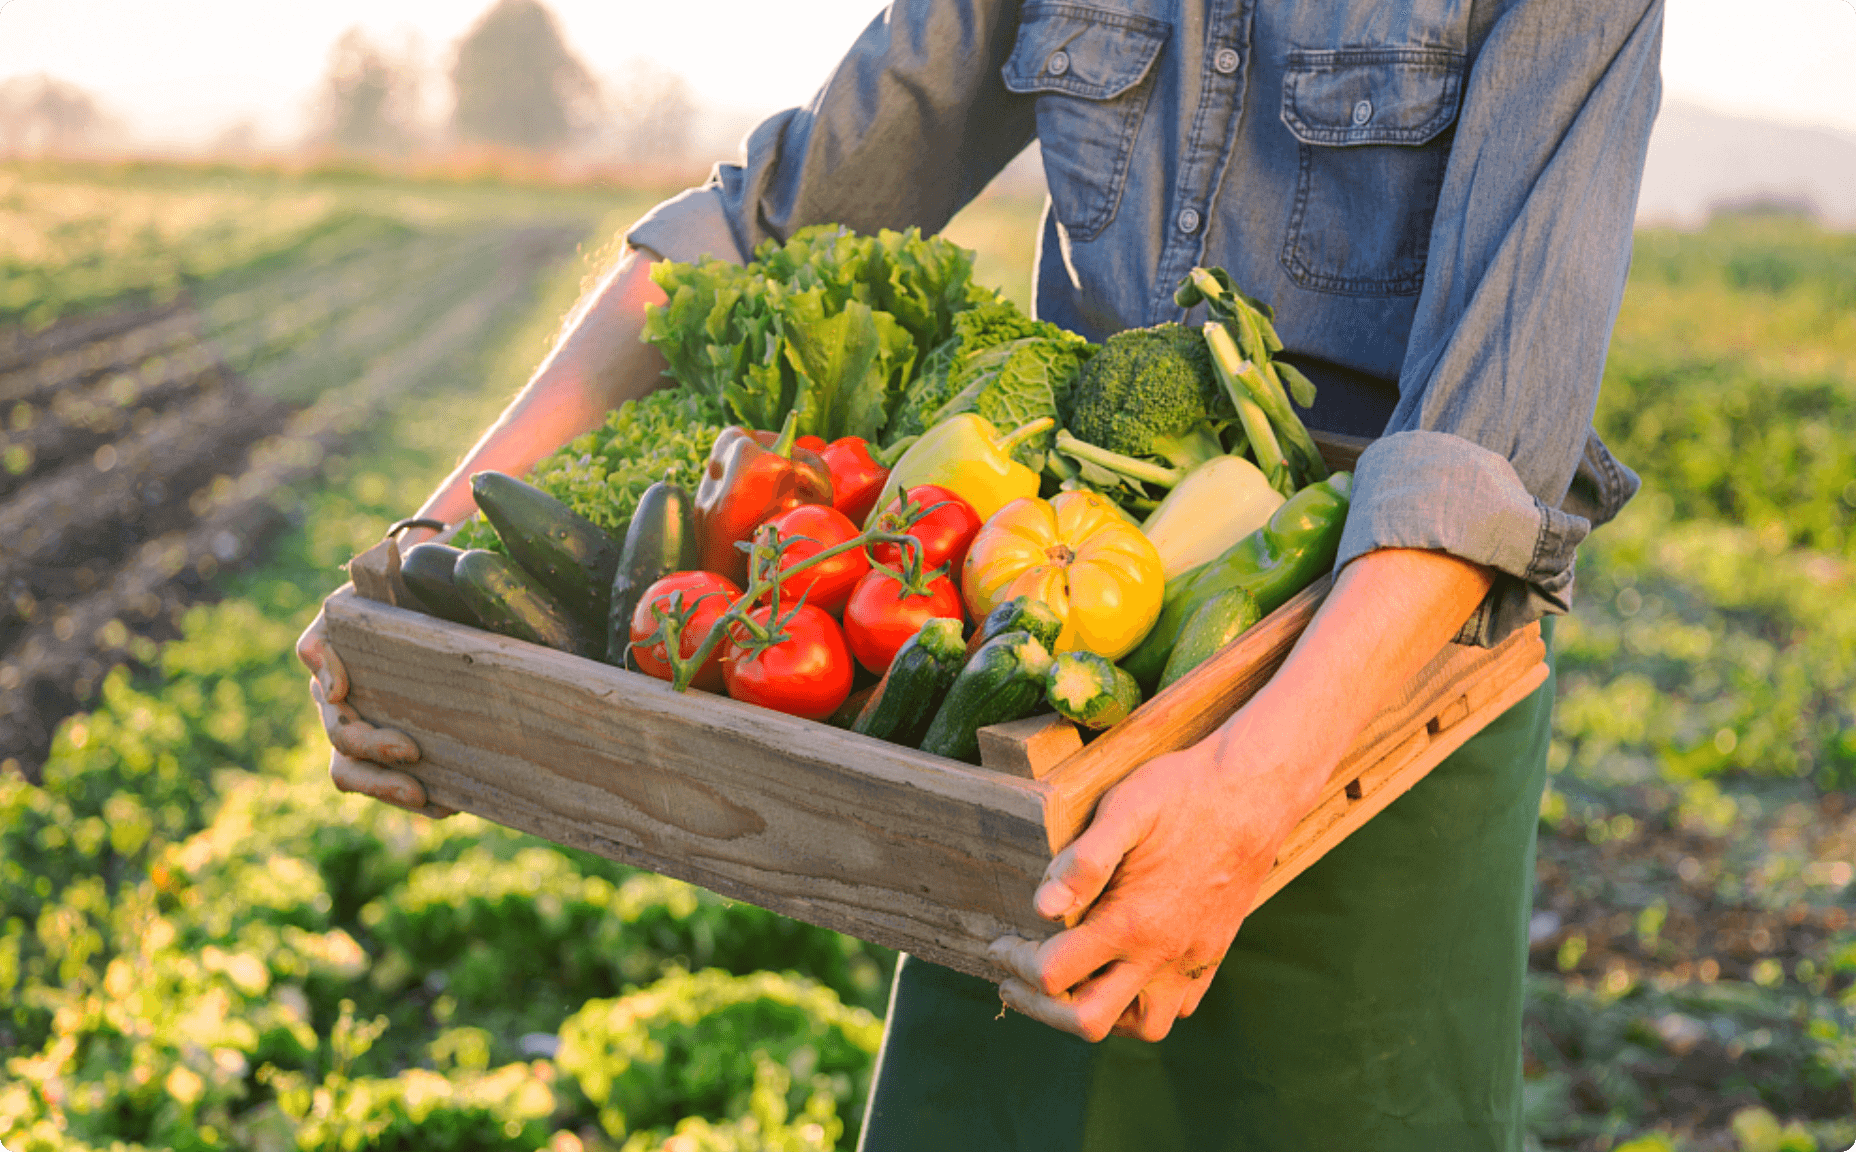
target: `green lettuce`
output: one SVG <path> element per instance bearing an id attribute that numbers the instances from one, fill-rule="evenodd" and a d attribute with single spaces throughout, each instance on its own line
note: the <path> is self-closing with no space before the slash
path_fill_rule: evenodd
<path id="1" fill-rule="evenodd" d="M 695 493 L 711 448 L 722 427 L 720 406 L 713 398 L 683 387 L 671 387 L 628 402 L 609 412 L 602 426 L 579 437 L 537 463 L 526 478 L 605 530 L 616 542 L 623 539 L 641 494 L 654 482 L 667 479 Z M 504 551 L 493 529 L 479 515 L 465 522 L 453 543 L 460 548 L 480 547 Z"/>
<path id="2" fill-rule="evenodd" d="M 1049 323 L 1030 319 L 1007 301 L 978 306 L 954 317 L 954 335 L 931 351 L 885 432 L 885 444 L 916 435 L 948 417 L 972 410 L 1003 430 L 1049 415 L 1063 423 L 1068 392 L 1082 364 L 1096 349 L 1081 337 Z M 1024 442 L 1014 451 L 1017 458 L 1035 468 L 1040 468 L 1051 437 L 1047 434 Z"/>
<path id="3" fill-rule="evenodd" d="M 666 292 L 667 303 L 647 309 L 645 338 L 665 354 L 668 374 L 684 386 L 717 400 L 726 418 L 757 429 L 777 429 L 790 411 L 798 411 L 798 431 L 832 440 L 849 434 L 875 441 L 889 424 L 923 355 L 953 335 L 955 318 L 978 303 L 996 301 L 997 294 L 972 284 L 972 254 L 941 238 L 923 238 L 917 229 L 863 237 L 831 225 L 799 230 L 786 244 L 764 243 L 746 267 L 706 258 L 694 264 L 663 262 L 652 267 L 653 280 Z"/>

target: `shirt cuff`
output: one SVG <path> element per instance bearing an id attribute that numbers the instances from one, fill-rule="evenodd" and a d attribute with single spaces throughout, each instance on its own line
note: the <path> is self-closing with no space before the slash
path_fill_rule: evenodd
<path id="1" fill-rule="evenodd" d="M 1395 433 L 1373 442 L 1357 462 L 1351 505 L 1336 561 L 1336 570 L 1364 553 L 1383 548 L 1412 548 L 1443 551 L 1495 570 L 1495 585 L 1457 634 L 1456 643 L 1492 647 L 1518 628 L 1549 613 L 1562 614 L 1569 611 L 1576 549 L 1591 529 L 1587 519 L 1544 504 L 1526 490 L 1508 459 L 1452 433 L 1419 430 Z"/>
<path id="2" fill-rule="evenodd" d="M 647 248 L 662 258 L 683 263 L 696 263 L 704 255 L 740 266 L 748 261 L 737 241 L 724 208 L 720 189 L 713 185 L 703 185 L 683 192 L 658 204 L 626 230 L 626 242 L 635 247 Z"/>

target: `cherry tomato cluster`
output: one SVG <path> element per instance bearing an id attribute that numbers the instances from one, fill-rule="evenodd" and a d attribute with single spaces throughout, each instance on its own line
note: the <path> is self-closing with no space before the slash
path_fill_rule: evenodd
<path id="1" fill-rule="evenodd" d="M 708 691 L 724 690 L 735 699 L 810 719 L 825 719 L 843 706 L 860 677 L 880 677 L 901 647 L 929 617 L 966 618 L 957 583 L 961 563 L 982 523 L 970 504 L 949 490 L 932 484 L 915 487 L 893 500 L 866 533 L 857 526 L 870 512 L 887 476 L 856 438 L 816 445 L 800 440 L 832 464 L 833 504 L 802 504 L 772 516 L 761 524 L 746 589 L 725 575 L 704 571 L 675 572 L 655 582 L 640 600 L 629 626 L 637 668 L 651 676 L 674 681 L 678 674 L 668 650 L 673 636 L 683 666 L 710 649 L 686 683 Z M 708 643 L 717 626 L 726 630 L 720 642 Z"/>

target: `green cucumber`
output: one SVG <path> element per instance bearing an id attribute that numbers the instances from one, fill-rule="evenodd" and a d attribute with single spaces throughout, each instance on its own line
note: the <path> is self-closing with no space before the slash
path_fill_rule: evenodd
<path id="1" fill-rule="evenodd" d="M 1063 628 L 1063 622 L 1046 603 L 1022 595 L 996 605 L 980 623 L 966 649 L 969 658 L 981 645 L 999 635 L 1013 631 L 1027 631 L 1049 651 L 1054 649 Z"/>
<path id="2" fill-rule="evenodd" d="M 828 725 L 844 730 L 852 730 L 855 722 L 876 690 L 878 685 L 872 684 L 852 691 L 845 700 L 825 721 Z"/>
<path id="3" fill-rule="evenodd" d="M 472 497 L 515 561 L 570 610 L 597 631 L 603 632 L 607 621 L 611 586 L 619 560 L 619 546 L 601 529 L 541 489 L 503 473 L 488 471 L 471 476 Z"/>
<path id="4" fill-rule="evenodd" d="M 488 550 L 474 549 L 464 552 L 455 563 L 454 578 L 459 593 L 486 630 L 597 660 L 604 650 L 603 633 L 590 627 L 559 603 L 537 579 L 509 559 Z"/>
<path id="5" fill-rule="evenodd" d="M 1237 587 L 1220 592 L 1208 599 L 1194 612 L 1180 632 L 1179 638 L 1167 660 L 1158 686 L 1163 689 L 1190 671 L 1259 621 L 1262 613 L 1256 600 L 1245 588 Z"/>
<path id="6" fill-rule="evenodd" d="M 457 548 L 431 542 L 416 544 L 404 553 L 401 560 L 401 577 L 427 614 L 472 627 L 481 627 L 480 622 L 459 593 L 455 583 L 455 565 L 463 553 Z"/>
<path id="7" fill-rule="evenodd" d="M 1141 703 L 1142 695 L 1138 685 L 1130 674 L 1099 654 L 1085 651 L 1061 653 L 1054 658 L 1046 683 L 1046 697 L 1057 713 L 1085 728 L 1096 730 L 1106 729 L 1126 718 Z"/>
<path id="8" fill-rule="evenodd" d="M 960 620 L 932 617 L 898 650 L 885 675 L 852 726 L 851 731 L 911 747 L 917 744 L 967 658 Z"/>
<path id="9" fill-rule="evenodd" d="M 617 666 L 624 667 L 634 610 L 648 587 L 669 573 L 697 569 L 699 550 L 694 530 L 692 502 L 686 489 L 662 480 L 647 487 L 633 513 L 611 582 L 607 622 L 605 660 Z"/>
<path id="10" fill-rule="evenodd" d="M 1019 719 L 1031 714 L 1041 704 L 1052 659 L 1044 645 L 1028 631 L 1005 632 L 984 643 L 965 664 L 936 713 L 920 745 L 921 751 L 975 764 L 979 763 L 978 729 Z"/>

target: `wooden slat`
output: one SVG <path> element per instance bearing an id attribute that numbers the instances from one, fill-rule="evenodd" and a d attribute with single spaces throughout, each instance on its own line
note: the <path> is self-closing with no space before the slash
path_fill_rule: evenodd
<path id="1" fill-rule="evenodd" d="M 1032 779 L 1043 779 L 1061 763 L 1082 750 L 1083 745 L 1080 732 L 1074 724 L 1053 713 L 1046 713 L 1007 723 L 982 728 L 977 731 L 982 766 L 989 770 Z"/>
<path id="2" fill-rule="evenodd" d="M 1042 938 L 1052 930 L 1031 911 L 1031 894 L 1048 860 L 1044 816 L 1048 786 L 926 755 L 814 723 L 700 693 L 680 694 L 646 677 L 363 599 L 347 588 L 327 602 L 330 641 L 352 677 L 351 702 L 363 718 L 404 731 L 418 743 L 423 759 L 413 769 L 433 801 L 892 947 L 974 974 L 989 974 L 985 946 L 1002 933 Z"/>
<path id="3" fill-rule="evenodd" d="M 1413 786 L 1478 731 L 1534 691 L 1548 678 L 1548 667 L 1536 662 L 1464 716 L 1464 720 L 1434 735 L 1425 727 L 1412 734 L 1402 747 L 1372 765 L 1356 779 L 1360 785 L 1356 798 L 1343 790 L 1332 794 L 1296 826 L 1259 892 L 1253 908 L 1274 895 L 1309 866 Z"/>
<path id="4" fill-rule="evenodd" d="M 1335 471 L 1352 471 L 1364 449 L 1372 443 L 1372 439 L 1311 430 L 1311 436 L 1329 468 Z"/>
<path id="5" fill-rule="evenodd" d="M 1407 742 L 1421 729 L 1436 734 L 1467 716 L 1472 704 L 1466 696 L 1472 685 L 1481 685 L 1487 696 L 1501 690 L 1528 669 L 1543 662 L 1546 651 L 1536 623 L 1514 632 L 1493 650 L 1448 644 L 1421 672 L 1399 688 L 1391 701 L 1376 715 L 1337 766 L 1322 794 L 1323 799 Z"/>
<path id="6" fill-rule="evenodd" d="M 1085 827 L 1100 796 L 1140 764 L 1159 754 L 1186 746 L 1209 734 L 1268 681 L 1286 657 L 1331 586 L 1332 577 L 1323 577 L 1136 710 L 1130 717 L 1091 743 L 1082 753 L 1057 766 L 1044 779 L 1054 790 L 1046 821 L 1051 853 L 1060 851 Z"/>

